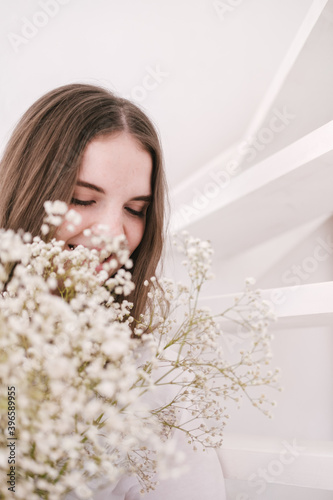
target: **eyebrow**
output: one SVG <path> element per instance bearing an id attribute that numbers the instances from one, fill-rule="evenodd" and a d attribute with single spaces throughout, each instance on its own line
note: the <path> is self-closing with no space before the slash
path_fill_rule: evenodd
<path id="1" fill-rule="evenodd" d="M 140 201 L 151 202 L 152 200 L 152 196 L 150 195 L 141 195 L 143 196 L 138 196 L 131 199 L 130 201 Z"/>
<path id="2" fill-rule="evenodd" d="M 76 184 L 79 186 L 85 187 L 92 190 L 105 194 L 105 190 L 100 187 L 90 183 L 83 181 L 78 180 Z"/>
<path id="3" fill-rule="evenodd" d="M 105 193 L 104 189 L 94 184 L 89 183 L 84 181 L 78 180 L 76 184 L 78 186 L 85 187 L 100 193 L 105 194 Z M 137 196 L 131 199 L 130 201 L 140 201 L 151 202 L 152 200 L 152 195 L 140 195 L 142 196 Z"/>

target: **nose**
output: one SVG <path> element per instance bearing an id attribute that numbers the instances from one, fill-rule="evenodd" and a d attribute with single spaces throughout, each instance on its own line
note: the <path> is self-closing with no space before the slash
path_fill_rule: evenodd
<path id="1" fill-rule="evenodd" d="M 95 221 L 91 227 L 93 234 L 98 235 L 104 235 L 114 237 L 122 235 L 125 235 L 122 214 L 121 214 L 114 210 L 108 211 L 104 213 Z"/>

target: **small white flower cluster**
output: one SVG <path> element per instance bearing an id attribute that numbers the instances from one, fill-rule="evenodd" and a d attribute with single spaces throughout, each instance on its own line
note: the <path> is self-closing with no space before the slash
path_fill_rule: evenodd
<path id="1" fill-rule="evenodd" d="M 174 244 L 178 250 L 180 252 L 184 254 L 186 258 L 183 263 L 188 269 L 188 273 L 193 285 L 200 287 L 206 280 L 210 280 L 214 277 L 211 270 L 213 250 L 209 241 L 203 241 L 198 238 L 191 237 L 186 231 L 183 231 L 178 242 L 175 234 Z"/>
<path id="2" fill-rule="evenodd" d="M 154 279 L 144 284 L 150 288 L 149 295 L 153 303 L 153 315 L 159 324 L 154 333 L 155 363 L 147 363 L 145 369 L 155 381 L 156 386 L 172 385 L 174 389 L 174 398 L 166 404 L 154 410 L 163 423 L 171 428 L 176 427 L 184 431 L 195 448 L 199 442 L 204 447 L 221 446 L 224 427 L 229 417 L 225 407 L 225 400 L 231 399 L 237 402 L 245 394 L 255 406 L 271 417 L 268 407 L 275 405 L 265 395 L 255 396 L 255 388 L 264 386 L 278 388 L 277 381 L 278 368 L 274 372 L 265 370 L 271 359 L 270 342 L 272 336 L 268 331 L 268 323 L 275 320 L 275 316 L 258 292 L 251 289 L 254 279 L 247 279 L 244 293 L 231 308 L 216 315 L 212 314 L 208 308 L 199 308 L 198 301 L 202 286 L 206 280 L 211 279 L 211 261 L 212 249 L 209 243 L 192 237 L 186 231 L 175 237 L 174 246 L 187 257 L 183 264 L 187 267 L 190 283 L 186 285 L 167 279 L 163 280 L 164 295 L 170 303 L 169 311 L 165 314 L 163 307 L 163 294 Z M 248 343 L 244 342 L 235 359 L 231 360 L 223 345 L 226 333 L 221 330 L 220 321 L 223 317 L 241 327 L 243 341 L 245 332 Z M 152 322 L 152 316 L 148 315 L 142 318 L 142 329 L 149 328 Z M 163 365 L 165 373 L 157 377 L 153 373 Z M 175 410 L 181 411 L 181 422 L 175 418 Z"/>
<path id="3" fill-rule="evenodd" d="M 73 489 L 79 498 L 91 498 L 93 486 L 117 481 L 122 474 L 136 474 L 145 491 L 154 488 L 154 474 L 177 476 L 181 469 L 180 464 L 183 457 L 176 453 L 172 438 L 175 429 L 185 432 L 191 445 L 220 446 L 227 415 L 224 405 L 227 398 L 238 400 L 241 393 L 249 394 L 253 386 L 275 386 L 276 372 L 263 372 L 270 359 L 270 337 L 266 328 L 274 316 L 258 293 L 251 290 L 251 280 L 247 280 L 244 293 L 231 308 L 214 318 L 209 310 L 197 307 L 201 286 L 211 277 L 211 245 L 184 233 L 174 243 L 185 255 L 190 284 L 186 285 L 166 278 L 159 283 L 155 277 L 144 283 L 149 289 L 148 295 L 153 305 L 153 312 L 143 316 L 132 329 L 131 305 L 126 299 L 133 289 L 126 241 L 122 238 L 110 240 L 101 232 L 96 236 L 87 230 L 85 236 L 91 236 L 92 247 L 103 249 L 99 251 L 78 246 L 70 250 L 65 250 L 63 242 L 54 240 L 46 243 L 40 238 L 19 232 L 0 230 L 0 381 L 2 387 L 16 386 L 16 425 L 18 474 L 15 494 L 18 499 L 58 499 Z M 218 323 L 220 317 L 228 318 L 244 327 L 250 336 L 249 346 L 240 351 L 238 360 L 228 360 L 223 349 L 223 333 Z M 62 202 L 50 202 L 45 205 L 47 214 L 44 234 L 48 233 L 50 225 L 60 225 L 64 217 L 72 224 L 79 223 L 75 215 L 69 212 Z M 7 498 L 7 448 L 0 448 L 0 497 Z M 267 404 L 267 397 L 261 395 L 252 403 L 260 408 Z M 0 393 L 0 407 L 6 407 L 6 393 Z M 7 427 L 1 415 L 2 428 Z"/>
<path id="4" fill-rule="evenodd" d="M 15 436 L 17 440 L 16 457 L 17 471 L 15 495 L 19 499 L 59 499 L 73 489 L 80 498 L 92 498 L 92 479 L 101 478 L 100 484 L 116 481 L 124 473 L 138 474 L 146 490 L 154 486 L 153 478 L 158 466 L 165 468 L 171 459 L 171 449 L 165 448 L 161 435 L 159 421 L 148 409 L 135 385 L 142 371 L 138 365 L 137 350 L 145 341 L 133 338 L 130 322 L 134 320 L 130 316 L 131 304 L 125 298 L 134 288 L 130 273 L 125 269 L 131 267 L 127 248 L 122 238 L 108 241 L 102 236 L 92 243 L 100 245 L 115 257 L 117 268 L 121 262 L 124 266 L 110 277 L 105 265 L 98 273 L 96 269 L 105 257 L 105 253 L 79 246 L 71 250 L 63 250 L 63 242 L 54 240 L 46 243 L 38 237 L 32 238 L 26 234 L 0 230 L 0 381 L 2 389 L 12 385 L 16 387 L 16 424 Z M 7 479 L 7 447 L 0 448 L 0 498 L 8 498 Z M 59 223 L 53 217 L 64 216 L 62 204 L 46 205 L 48 224 Z M 0 408 L 6 407 L 6 392 L 1 392 L 0 397 Z M 1 412 L 1 427 L 6 428 L 5 412 Z"/>
<path id="5" fill-rule="evenodd" d="M 50 225 L 55 226 L 60 226 L 63 221 L 64 217 L 70 220 L 71 211 L 69 211 L 66 203 L 58 200 L 54 202 L 50 201 L 46 201 L 44 204 L 45 211 L 47 215 L 44 219 L 41 229 L 42 234 L 44 235 L 48 234 L 50 229 Z M 76 215 L 79 217 L 79 214 Z"/>

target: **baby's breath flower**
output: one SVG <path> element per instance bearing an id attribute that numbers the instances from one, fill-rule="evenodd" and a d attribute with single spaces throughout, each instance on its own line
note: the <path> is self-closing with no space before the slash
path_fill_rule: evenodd
<path id="1" fill-rule="evenodd" d="M 50 229 L 48 225 L 49 224 L 44 223 L 43 225 L 42 223 L 41 230 L 42 234 L 44 235 L 48 234 Z"/>
<path id="2" fill-rule="evenodd" d="M 53 215 L 57 214 L 59 215 L 63 215 L 67 212 L 68 208 L 66 203 L 58 200 L 54 201 L 45 201 L 44 206 L 45 210 L 48 215 L 52 214 Z"/>
<path id="3" fill-rule="evenodd" d="M 124 474 L 136 474 L 146 492 L 153 487 L 152 479 L 157 470 L 163 476 L 178 477 L 184 457 L 177 453 L 172 437 L 174 429 L 185 433 L 191 446 L 198 449 L 220 446 L 228 414 L 224 401 L 233 400 L 237 405 L 243 392 L 248 395 L 254 405 L 270 417 L 269 407 L 275 406 L 262 391 L 262 387 L 275 386 L 278 370 L 265 369 L 271 361 L 270 345 L 271 337 L 266 326 L 274 317 L 269 305 L 262 300 L 260 293 L 250 290 L 251 279 L 246 281 L 245 291 L 228 311 L 214 318 L 209 308 L 197 306 L 201 287 L 211 276 L 212 245 L 186 233 L 173 238 L 184 256 L 190 284 L 176 283 L 170 279 L 157 280 L 156 276 L 144 281 L 153 308 L 137 318 L 130 316 L 133 305 L 124 298 L 135 289 L 130 270 L 129 250 L 124 236 L 112 239 L 99 228 L 100 234 L 92 235 L 90 229 L 83 232 L 100 251 L 78 245 L 72 251 L 64 249 L 64 242 L 53 240 L 46 243 L 40 238 L 8 230 L 0 230 L 0 381 L 2 386 L 15 385 L 18 389 L 16 395 L 20 476 L 15 495 L 19 499 L 62 498 L 72 489 L 80 498 L 91 498 L 92 480 L 116 481 Z M 225 335 L 217 321 L 224 317 L 243 325 L 241 340 L 231 362 L 226 354 Z M 77 216 L 64 202 L 49 202 L 44 203 L 47 215 L 43 225 L 59 225 L 64 217 L 71 224 L 79 223 Z M 0 496 L 7 496 L 7 459 L 0 451 Z M 111 255 L 115 257 L 98 273 L 96 267 Z M 119 270 L 108 278 L 111 261 Z M 164 396 L 167 386 L 171 396 Z M 253 389 L 261 390 L 252 396 Z"/>
<path id="4" fill-rule="evenodd" d="M 72 223 L 72 227 L 73 227 L 80 224 L 82 220 L 82 217 L 80 213 L 73 209 L 71 209 L 66 213 L 65 218 L 65 220 Z"/>

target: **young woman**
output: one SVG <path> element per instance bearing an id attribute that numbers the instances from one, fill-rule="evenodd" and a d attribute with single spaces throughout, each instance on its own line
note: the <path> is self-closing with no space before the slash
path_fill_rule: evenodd
<path id="1" fill-rule="evenodd" d="M 119 98 L 101 88 L 89 85 L 74 84 L 61 87 L 48 93 L 29 108 L 16 127 L 4 153 L 0 168 L 1 181 L 0 190 L 0 227 L 16 229 L 22 228 L 34 235 L 39 234 L 45 212 L 43 204 L 47 200 L 62 200 L 74 206 L 83 215 L 83 225 L 102 223 L 113 225 L 115 216 L 117 226 L 110 229 L 115 233 L 124 232 L 132 245 L 133 277 L 136 287 L 131 299 L 134 304 L 133 316 L 137 318 L 147 303 L 147 287 L 143 286 L 144 281 L 154 275 L 163 248 L 163 229 L 165 182 L 160 143 L 152 123 L 139 108 L 127 100 Z M 68 242 L 84 243 L 82 236 Z M 63 239 L 67 236 L 61 232 L 59 238 Z"/>
<path id="2" fill-rule="evenodd" d="M 112 236 L 125 234 L 133 262 L 132 272 L 135 289 L 129 298 L 134 304 L 132 315 L 137 319 L 147 306 L 147 289 L 144 285 L 144 281 L 154 275 L 162 253 L 165 194 L 166 189 L 161 148 L 158 136 L 152 123 L 140 109 L 128 100 L 116 96 L 103 88 L 82 84 L 72 84 L 55 89 L 42 97 L 28 109 L 16 127 L 4 153 L 0 166 L 0 227 L 15 229 L 22 228 L 34 235 L 39 235 L 44 215 L 44 201 L 61 199 L 81 213 L 81 222 L 72 233 L 64 223 L 55 233 L 48 235 L 65 241 L 66 248 L 70 249 L 80 244 L 90 247 L 90 241 L 86 235 L 85 228 L 97 233 L 100 223 L 107 227 Z M 155 492 L 145 495 L 146 499 L 221 500 L 225 498 L 223 477 L 216 452 L 194 453 L 181 434 L 177 442 L 186 454 L 189 471 L 185 476 L 161 483 Z M 97 493 L 94 498 L 106 500 L 141 498 L 138 484 L 134 478 L 125 478 L 117 484 Z"/>

